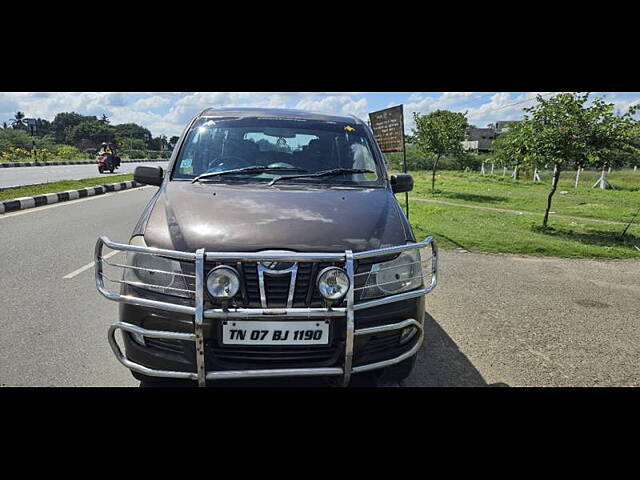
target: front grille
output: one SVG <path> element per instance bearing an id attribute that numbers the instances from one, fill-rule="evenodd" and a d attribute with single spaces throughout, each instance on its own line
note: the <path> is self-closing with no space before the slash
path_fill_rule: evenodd
<path id="1" fill-rule="evenodd" d="M 320 263 L 310 262 L 298 262 L 297 271 L 292 307 L 297 308 L 323 308 L 325 304 L 316 287 L 317 275 L 325 268 L 331 266 L 344 266 L 340 264 L 325 262 Z M 228 265 L 238 270 L 242 278 L 241 291 L 236 298 L 238 306 L 246 308 L 262 308 L 259 285 L 258 262 L 206 262 L 205 267 L 205 278 L 209 271 L 219 265 Z M 291 273 L 271 275 L 265 272 L 264 279 L 267 308 L 286 308 L 291 280 Z M 190 262 L 182 262 L 182 272 L 194 275 L 194 264 Z M 366 281 L 367 275 L 360 275 L 355 278 L 355 288 L 362 287 Z M 366 272 L 371 268 L 371 264 L 356 265 L 355 274 Z M 187 288 L 195 290 L 195 280 L 187 277 Z M 358 301 L 362 290 L 355 290 L 355 301 Z M 210 299 L 206 299 L 207 309 L 215 305 Z"/>
<path id="2" fill-rule="evenodd" d="M 315 346 L 220 346 L 214 341 L 208 341 L 205 345 L 207 368 L 235 369 L 240 368 L 310 368 L 334 365 L 344 353 L 344 341 L 334 341 L 331 345 Z"/>
<path id="3" fill-rule="evenodd" d="M 322 269 L 333 264 L 325 263 L 298 262 L 293 301 L 293 308 L 316 307 L 323 307 L 323 302 L 315 286 L 317 275 Z M 265 291 L 268 308 L 286 308 L 291 280 L 291 274 L 271 275 L 265 272 L 264 277 Z M 244 284 L 249 308 L 261 308 L 261 303 L 257 262 L 243 262 Z"/>

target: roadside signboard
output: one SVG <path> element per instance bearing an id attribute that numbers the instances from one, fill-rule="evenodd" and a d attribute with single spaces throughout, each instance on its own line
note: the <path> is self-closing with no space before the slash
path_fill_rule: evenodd
<path id="1" fill-rule="evenodd" d="M 404 151 L 404 132 L 403 109 L 403 104 L 376 112 L 369 113 L 370 125 L 373 131 L 376 140 L 379 145 L 382 152 L 399 152 Z"/>
<path id="2" fill-rule="evenodd" d="M 370 124 L 374 137 L 382 152 L 403 152 L 403 164 L 404 172 L 407 172 L 406 152 L 404 138 L 404 128 L 403 105 L 400 105 L 378 111 L 369 114 Z M 409 217 L 409 203 L 408 192 L 405 192 L 405 205 L 407 220 Z"/>

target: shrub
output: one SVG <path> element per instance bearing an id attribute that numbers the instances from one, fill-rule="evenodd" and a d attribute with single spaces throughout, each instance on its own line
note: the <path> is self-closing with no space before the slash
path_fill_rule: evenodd
<path id="1" fill-rule="evenodd" d="M 18 147 L 10 146 L 5 151 L 0 154 L 2 161 L 9 162 L 15 162 L 30 161 L 33 159 L 31 151 L 23 148 Z"/>
<path id="2" fill-rule="evenodd" d="M 56 152 L 56 156 L 61 159 L 65 160 L 69 160 L 78 159 L 86 157 L 86 155 L 77 148 L 72 146 L 62 145 L 57 148 Z"/>

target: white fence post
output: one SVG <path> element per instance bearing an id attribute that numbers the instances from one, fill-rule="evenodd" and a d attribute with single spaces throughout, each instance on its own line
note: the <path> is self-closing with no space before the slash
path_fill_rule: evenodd
<path id="1" fill-rule="evenodd" d="M 482 162 L 481 169 L 481 174 L 484 175 L 485 175 L 485 171 L 484 162 Z"/>
<path id="2" fill-rule="evenodd" d="M 607 167 L 603 166 L 601 174 L 599 178 L 593 186 L 594 189 L 597 185 L 600 189 L 606 189 L 608 185 L 607 176 Z"/>
<path id="3" fill-rule="evenodd" d="M 578 187 L 581 170 L 581 167 L 578 167 L 576 175 L 575 188 L 577 189 Z"/>

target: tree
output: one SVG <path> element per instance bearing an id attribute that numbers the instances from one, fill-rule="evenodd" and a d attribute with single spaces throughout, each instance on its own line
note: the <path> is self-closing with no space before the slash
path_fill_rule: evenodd
<path id="1" fill-rule="evenodd" d="M 110 120 L 104 113 L 99 121 L 105 125 L 110 123 Z"/>
<path id="2" fill-rule="evenodd" d="M 68 137 L 75 146 L 81 146 L 87 141 L 96 146 L 102 142 L 113 143 L 115 138 L 115 134 L 114 127 L 104 124 L 100 121 L 94 118 L 83 121 L 72 128 L 68 136 Z"/>
<path id="3" fill-rule="evenodd" d="M 37 118 L 36 121 L 35 127 L 36 127 L 35 131 L 35 135 L 39 137 L 42 137 L 50 133 L 51 129 L 51 122 L 50 122 L 45 119 Z"/>
<path id="4" fill-rule="evenodd" d="M 437 110 L 424 115 L 415 112 L 413 113 L 415 126 L 411 136 L 411 143 L 415 144 L 419 150 L 424 155 L 435 154 L 436 158 L 433 164 L 432 171 L 432 192 L 435 188 L 435 178 L 438 162 L 443 155 L 450 155 L 459 156 L 463 155 L 462 144 L 465 138 L 468 127 L 468 123 L 466 117 L 466 113 L 460 113 L 443 110 Z"/>
<path id="5" fill-rule="evenodd" d="M 617 116 L 614 111 L 614 105 L 605 103 L 602 98 L 595 97 L 588 107 L 589 93 L 580 94 L 562 93 L 546 100 L 540 95 L 536 96 L 537 104 L 525 109 L 524 121 L 518 126 L 514 126 L 502 137 L 506 137 L 514 131 L 520 132 L 511 138 L 516 143 L 508 148 L 516 148 L 519 141 L 521 150 L 519 159 L 533 166 L 539 166 L 544 163 L 553 163 L 554 167 L 552 186 L 547 199 L 547 204 L 543 221 L 543 227 L 547 227 L 549 214 L 562 170 L 571 167 L 577 168 L 581 166 L 598 164 L 607 165 L 607 155 L 618 151 L 633 151 L 633 135 L 638 123 L 632 118 L 635 110 L 631 109 L 625 115 Z M 505 148 L 499 142 L 497 148 Z"/>
<path id="6" fill-rule="evenodd" d="M 63 112 L 57 114 L 51 124 L 51 129 L 53 132 L 57 143 L 72 143 L 70 135 L 73 128 L 85 120 L 92 119 L 96 120 L 96 116 L 84 116 L 75 112 Z"/>
<path id="7" fill-rule="evenodd" d="M 179 139 L 179 137 L 177 136 L 171 136 L 169 140 L 169 148 L 172 149 L 174 148 L 177 143 Z"/>
<path id="8" fill-rule="evenodd" d="M 27 125 L 25 121 L 24 123 L 25 114 L 22 112 L 18 111 L 10 121 L 12 128 L 17 129 L 25 129 L 26 131 Z"/>
<path id="9" fill-rule="evenodd" d="M 491 158 L 494 163 L 500 166 L 514 168 L 514 175 L 517 180 L 519 167 L 531 167 L 535 168 L 545 163 L 544 159 L 537 154 L 535 147 L 532 143 L 533 133 L 530 129 L 533 128 L 533 123 L 521 122 L 516 124 L 506 132 L 498 136 L 492 143 L 493 154 Z"/>

